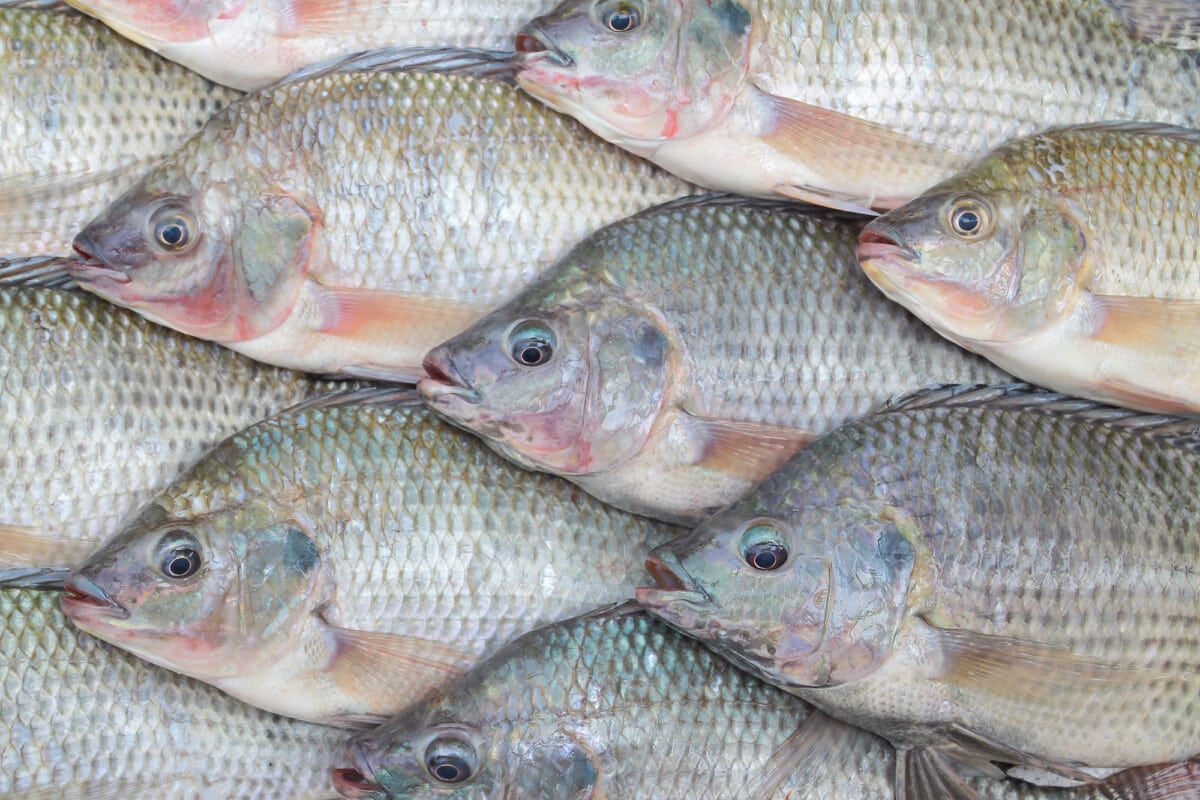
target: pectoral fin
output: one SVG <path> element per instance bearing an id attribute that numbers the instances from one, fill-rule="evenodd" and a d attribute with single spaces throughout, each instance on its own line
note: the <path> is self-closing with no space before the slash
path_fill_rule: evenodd
<path id="1" fill-rule="evenodd" d="M 814 709 L 789 737 L 775 750 L 761 775 L 749 781 L 735 796 L 752 800 L 766 800 L 780 796 L 778 792 L 784 787 L 795 787 L 803 791 L 809 787 L 834 784 L 824 777 L 828 769 L 857 760 L 853 754 L 865 753 L 871 747 L 888 748 L 892 747 L 874 735 L 832 718 Z"/>
<path id="2" fill-rule="evenodd" d="M 689 416 L 686 421 L 687 426 L 694 431 L 698 441 L 702 443 L 702 451 L 696 463 L 707 468 L 739 477 L 757 483 L 776 471 L 796 453 L 815 438 L 815 433 L 799 429 L 762 423 Z"/>
<path id="3" fill-rule="evenodd" d="M 1147 42 L 1163 46 L 1188 50 L 1200 48 L 1200 5 L 1191 0 L 1108 0 L 1109 4 L 1116 10 L 1125 25 L 1135 37 Z"/>
<path id="4" fill-rule="evenodd" d="M 73 565 L 84 557 L 97 544 L 50 535 L 39 529 L 26 526 L 0 524 L 0 567 L 42 567 L 50 565 Z"/>
<path id="5" fill-rule="evenodd" d="M 947 800 L 980 800 L 978 793 L 964 781 L 956 762 L 944 753 L 928 749 L 896 750 L 894 793 L 896 800 L 923 800 L 927 798 L 943 798 Z"/>
<path id="6" fill-rule="evenodd" d="M 352 630 L 330 626 L 329 630 L 335 645 L 334 653 L 325 669 L 335 685 L 348 696 L 359 702 L 361 707 L 378 710 L 380 714 L 390 717 L 431 690 L 442 686 L 469 667 L 477 659 L 469 653 L 438 641 L 397 634 Z"/>
<path id="7" fill-rule="evenodd" d="M 853 212 L 873 214 L 872 209 L 890 209 L 901 205 L 966 163 L 967 159 L 867 120 L 782 97 L 767 94 L 768 114 L 774 125 L 762 137 L 765 143 L 805 165 L 815 173 L 841 185 L 883 187 L 859 194 L 831 190 L 827 187 L 781 184 L 776 190 L 787 197 Z"/>

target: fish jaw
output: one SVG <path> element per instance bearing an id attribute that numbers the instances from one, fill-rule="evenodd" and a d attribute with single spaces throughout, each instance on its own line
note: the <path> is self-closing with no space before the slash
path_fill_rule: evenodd
<path id="1" fill-rule="evenodd" d="M 344 797 L 356 800 L 382 800 L 388 796 L 383 788 L 368 777 L 374 774 L 370 756 L 374 748 L 372 740 L 362 737 L 356 737 L 346 745 L 346 756 L 354 767 L 334 769 L 332 781 L 335 789 Z"/>
<path id="2" fill-rule="evenodd" d="M 426 355 L 422 365 L 425 375 L 417 382 L 417 389 L 428 405 L 452 420 L 468 426 L 478 417 L 480 396 L 478 391 L 472 387 L 455 364 L 452 356 L 441 348 L 437 348 Z"/>
<path id="3" fill-rule="evenodd" d="M 64 613 L 77 624 L 86 629 L 98 625 L 103 625 L 106 620 L 129 620 L 130 612 L 94 581 L 82 575 L 74 574 L 65 583 L 65 589 L 61 601 Z"/>

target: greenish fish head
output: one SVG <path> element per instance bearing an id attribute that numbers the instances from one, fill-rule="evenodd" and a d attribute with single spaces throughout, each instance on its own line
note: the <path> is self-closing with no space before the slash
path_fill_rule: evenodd
<path id="1" fill-rule="evenodd" d="M 507 703 L 500 686 L 475 683 L 457 687 L 458 691 L 433 701 L 437 709 L 431 713 L 425 704 L 409 710 L 374 730 L 351 739 L 346 751 L 355 767 L 334 771 L 334 784 L 342 796 L 352 798 L 502 798 L 516 797 L 572 800 L 591 798 L 599 779 L 594 748 L 587 747 L 579 734 L 550 721 L 540 725 L 530 720 L 507 720 L 487 726 L 463 721 L 479 719 L 481 703 L 491 705 L 493 717 Z"/>
<path id="2" fill-rule="evenodd" d="M 702 640 L 744 668 L 774 684 L 791 688 L 832 686 L 860 679 L 877 669 L 889 656 L 889 645 L 898 627 L 913 557 L 913 546 L 888 515 L 851 506 L 772 510 L 744 500 L 713 516 L 690 534 L 653 550 L 646 566 L 658 585 L 636 590 L 639 604 L 672 626 Z"/>
<path id="3" fill-rule="evenodd" d="M 292 311 L 305 276 L 311 243 L 312 217 L 293 200 L 270 189 L 263 173 L 247 169 L 228 182 L 221 173 L 197 172 L 190 166 L 195 159 L 180 156 L 179 163 L 167 162 L 117 200 L 77 236 L 72 245 L 81 258 L 70 267 L 79 285 L 114 303 L 134 309 L 151 320 L 194 336 L 228 344 L 259 337 L 282 323 Z"/>
<path id="4" fill-rule="evenodd" d="M 1078 280 L 1085 266 L 1085 240 L 1078 211 L 1061 194 L 1033 191 L 975 191 L 965 187 L 934 191 L 871 222 L 861 233 L 857 254 L 864 271 L 880 289 L 955 342 L 988 344 L 1012 342 L 1038 333 L 1068 314 L 1079 293 Z"/>
<path id="5" fill-rule="evenodd" d="M 640 452 L 662 410 L 674 357 L 668 335 L 652 315 L 604 285 L 573 284 L 579 292 L 564 289 L 555 281 L 539 281 L 503 308 L 488 315 L 470 329 L 430 351 L 424 362 L 426 377 L 417 385 L 429 405 L 449 420 L 484 437 L 495 450 L 530 468 L 572 475 L 593 474 L 618 467 Z"/>
<path id="6" fill-rule="evenodd" d="M 730 109 L 747 73 L 750 47 L 751 14 L 734 0 L 704 0 L 694 3 L 678 3 L 667 0 L 569 0 L 547 15 L 534 20 L 517 34 L 516 47 L 522 54 L 517 79 L 522 88 L 554 109 L 574 117 L 603 138 L 647 157 L 664 141 L 689 137 L 718 125 Z"/>
<path id="7" fill-rule="evenodd" d="M 221 21 L 227 22 L 242 13 L 247 6 L 246 0 L 72 0 L 71 4 L 86 13 L 103 21 L 127 38 L 154 50 L 166 45 L 199 40 L 210 36 L 212 24 Z"/>
<path id="8" fill-rule="evenodd" d="M 294 521 L 262 525 L 255 521 L 256 511 L 219 512 L 200 518 L 172 518 L 158 504 L 152 504 L 68 577 L 62 603 L 65 613 L 80 628 L 161 666 L 208 681 L 245 674 L 255 664 L 269 662 L 289 643 L 317 601 L 321 559 L 312 538 Z"/>

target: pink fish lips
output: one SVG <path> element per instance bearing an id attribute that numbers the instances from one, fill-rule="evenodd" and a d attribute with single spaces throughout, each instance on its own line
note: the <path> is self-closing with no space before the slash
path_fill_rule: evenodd
<path id="1" fill-rule="evenodd" d="M 514 48 L 518 53 L 525 54 L 523 62 L 527 64 L 531 60 L 547 60 L 561 67 L 569 67 L 574 66 L 574 60 L 564 52 L 550 44 L 548 36 L 538 24 L 531 24 L 523 28 L 515 37 Z"/>
<path id="2" fill-rule="evenodd" d="M 127 284 L 131 282 L 131 278 L 126 270 L 108 264 L 99 260 L 94 254 L 94 248 L 86 238 L 81 235 L 76 237 L 73 243 L 73 248 L 81 258 L 70 263 L 67 268 L 73 279 L 82 284 L 97 284 L 105 281 L 117 284 Z"/>
<path id="3" fill-rule="evenodd" d="M 639 587 L 636 591 L 637 602 L 644 608 L 654 611 L 663 609 L 679 603 L 698 605 L 708 602 L 709 597 L 692 582 L 674 556 L 668 553 L 658 555 L 652 554 L 645 562 L 646 568 L 656 583 L 656 587 Z"/>
<path id="4" fill-rule="evenodd" d="M 423 362 L 423 369 L 426 374 L 417 384 L 418 390 L 428 403 L 435 406 L 473 406 L 479 403 L 479 394 L 461 374 L 450 357 L 442 357 L 436 350 L 426 356 Z"/>
<path id="5" fill-rule="evenodd" d="M 341 768 L 333 770 L 332 781 L 335 789 L 342 797 L 358 799 L 365 798 L 381 798 L 386 796 L 381 787 L 367 779 L 364 775 L 354 768 Z"/>
<path id="6" fill-rule="evenodd" d="M 129 611 L 108 594 L 104 589 L 90 579 L 80 575 L 74 575 L 67 579 L 61 602 L 65 614 L 74 621 L 83 622 L 107 619 L 128 619 L 130 615 Z"/>

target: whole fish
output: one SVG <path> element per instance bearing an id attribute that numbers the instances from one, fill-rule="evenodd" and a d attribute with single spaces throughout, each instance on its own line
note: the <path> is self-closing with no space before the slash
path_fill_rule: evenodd
<path id="1" fill-rule="evenodd" d="M 77 626 L 159 664 L 198 678 L 262 708 L 309 720 L 351 725 L 390 716 L 526 629 L 630 596 L 642 578 L 644 553 L 681 531 L 611 509 L 557 478 L 525 473 L 419 407 L 412 392 L 393 403 L 343 404 L 285 413 L 231 437 L 169 487 L 66 581 L 64 608 Z"/>
<path id="2" fill-rule="evenodd" d="M 1200 212 L 1200 132 L 1157 125 L 1115 124 L 1058 129 L 1007 144 L 921 197 L 873 222 L 863 232 L 858 252 L 864 270 L 881 289 L 947 337 L 1018 376 L 1061 391 L 1149 411 L 1200 414 L 1200 370 L 1192 356 L 1200 346 L 1200 233 L 1194 223 Z"/>
<path id="3" fill-rule="evenodd" d="M 72 273 L 84 287 L 163 324 L 228 346 L 262 361 L 310 371 L 415 381 L 425 352 L 495 307 L 592 229 L 690 190 L 686 184 L 601 142 L 503 82 L 462 75 L 351 71 L 320 74 L 250 95 L 229 107 L 87 227 L 74 241 L 84 259 Z M 450 51 L 444 58 L 469 71 L 508 70 L 504 56 Z M 411 65 L 415 57 L 407 50 L 398 62 L 377 54 L 355 62 L 354 70 Z"/>
<path id="4" fill-rule="evenodd" d="M 268 798 L 322 800 L 333 795 L 328 772 L 338 763 L 345 732 L 268 714 L 235 700 L 213 688 L 156 667 L 72 629 L 59 611 L 57 593 L 0 590 L 0 784 L 0 795 L 11 800 L 208 800 L 258 800 Z"/>
<path id="5" fill-rule="evenodd" d="M 135 314 L 78 291 L 2 286 L 0 290 L 0 469 L 0 566 L 77 565 L 115 531 L 125 517 L 135 512 L 219 440 L 282 408 L 334 389 L 337 384 L 258 364 L 225 349 L 152 325 Z"/>
<path id="6" fill-rule="evenodd" d="M 782 203 L 719 197 L 674 202 L 609 226 L 586 239 L 521 294 L 427 356 L 420 389 L 433 408 L 457 424 L 479 433 L 499 452 L 528 467 L 564 475 L 608 503 L 669 521 L 693 523 L 745 493 L 814 437 L 896 395 L 947 381 L 1004 381 L 1007 375 L 941 340 L 918 321 L 883 298 L 861 276 L 851 256 L 860 225 Z"/>
<path id="7" fill-rule="evenodd" d="M 82 226 L 130 186 L 161 156 L 191 136 L 211 115 L 240 94 L 210 82 L 128 42 L 94 21 L 72 12 L 5 7 L 12 4 L 0 2 L 0 75 L 5 76 L 0 92 L 0 259 L 31 254 L 70 254 L 72 238 Z"/>
<path id="8" fill-rule="evenodd" d="M 554 624 L 524 635 L 440 693 L 416 705 L 374 731 L 355 737 L 347 749 L 356 767 L 334 771 L 334 783 L 345 797 L 388 799 L 449 796 L 480 798 L 655 798 L 659 800 L 756 800 L 760 798 L 882 800 L 891 794 L 892 748 L 879 738 L 813 712 L 801 701 L 751 677 L 694 641 L 625 606 Z M 1200 784 L 1200 767 L 1190 762 L 1177 767 L 1129 771 L 1098 785 L 1076 790 L 1043 789 L 1009 781 L 978 779 L 972 782 L 987 798 L 1194 798 Z"/>
<path id="9" fill-rule="evenodd" d="M 1001 8 L 942 0 L 682 0 L 567 0 L 553 12 L 530 23 L 517 37 L 517 48 L 527 53 L 518 80 L 524 89 L 556 109 L 576 117 L 599 135 L 705 187 L 759 196 L 779 195 L 851 210 L 896 207 L 1001 142 L 1051 126 L 1102 120 L 1146 120 L 1200 126 L 1200 53 L 1167 47 L 1194 45 L 1180 27 L 1151 29 L 1162 2 L 1124 3 L 1124 18 L 1103 0 L 1018 0 Z M 1200 22 L 1200 6 L 1176 2 L 1177 22 Z"/>
<path id="10" fill-rule="evenodd" d="M 555 0 L 69 0 L 73 6 L 98 18 L 132 40 L 219 83 L 246 90 L 257 89 L 300 68 L 336 56 L 393 45 L 437 45 L 500 48 L 511 46 L 513 36 L 524 21 L 553 7 Z"/>
<path id="11" fill-rule="evenodd" d="M 1124 767 L 1185 759 L 1200 751 L 1200 677 L 1195 632 L 1200 620 L 1200 466 L 1195 422 L 1108 407 L 1056 394 L 1009 386 L 928 391 L 864 421 L 849 423 L 810 446 L 759 487 L 679 540 L 656 550 L 647 564 L 659 587 L 638 589 L 638 599 L 651 613 L 720 650 L 738 664 L 810 701 L 830 714 L 885 736 L 905 754 L 897 781 L 898 797 L 925 797 L 916 787 L 938 780 L 955 783 L 959 768 L 988 770 L 990 762 L 1025 764 L 1081 778 L 1081 767 Z"/>

